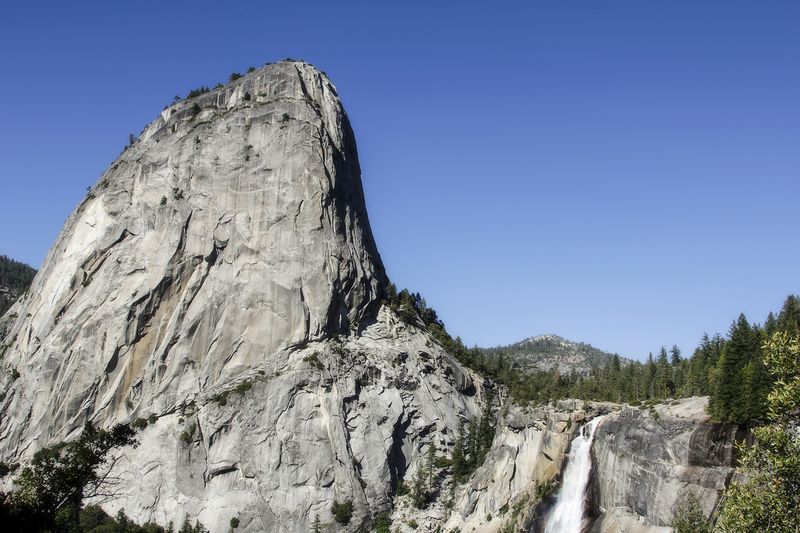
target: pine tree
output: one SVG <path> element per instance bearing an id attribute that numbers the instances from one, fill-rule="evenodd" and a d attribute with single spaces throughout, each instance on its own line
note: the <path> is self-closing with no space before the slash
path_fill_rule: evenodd
<path id="1" fill-rule="evenodd" d="M 670 351 L 670 362 L 673 367 L 678 366 L 682 360 L 681 356 L 681 352 L 677 345 L 673 345 Z"/>
<path id="2" fill-rule="evenodd" d="M 656 380 L 657 386 L 654 396 L 660 398 L 666 398 L 674 394 L 674 384 L 672 372 L 665 347 L 662 347 L 657 360 L 657 375 Z"/>
<path id="3" fill-rule="evenodd" d="M 494 389 L 487 387 L 486 392 L 486 396 L 478 429 L 477 442 L 477 454 L 476 467 L 482 463 L 486 453 L 491 447 L 495 431 L 495 418 L 493 409 Z"/>
<path id="4" fill-rule="evenodd" d="M 315 517 L 311 531 L 313 533 L 320 533 L 322 532 L 320 519 L 318 514 L 316 514 Z"/>
<path id="5" fill-rule="evenodd" d="M 713 415 L 721 421 L 740 423 L 747 420 L 747 411 L 742 393 L 742 388 L 746 375 L 745 368 L 752 357 L 752 352 L 758 348 L 754 343 L 755 337 L 753 329 L 744 315 L 740 314 L 739 319 L 730 326 L 729 337 L 716 368 L 713 394 Z"/>
<path id="6" fill-rule="evenodd" d="M 468 473 L 468 466 L 465 454 L 465 430 L 464 421 L 461 419 L 458 435 L 455 441 L 451 458 L 452 470 L 455 482 L 457 483 L 463 480 Z"/>
<path id="7" fill-rule="evenodd" d="M 785 301 L 777 320 L 777 331 L 787 332 L 790 335 L 796 335 L 800 334 L 800 298 L 794 295 L 789 295 Z"/>

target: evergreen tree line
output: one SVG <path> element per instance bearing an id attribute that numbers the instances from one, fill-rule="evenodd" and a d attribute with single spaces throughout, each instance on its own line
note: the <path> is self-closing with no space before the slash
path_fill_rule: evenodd
<path id="1" fill-rule="evenodd" d="M 763 325 L 750 323 L 743 314 L 731 325 L 727 335 L 704 336 L 692 355 L 686 359 L 676 345 L 668 350 L 663 346 L 655 357 L 651 353 L 645 361 L 623 361 L 616 355 L 608 358 L 604 363 L 595 362 L 587 375 L 571 372 L 527 370 L 501 352 L 467 348 L 459 338 L 452 338 L 447 332 L 443 323 L 420 295 L 404 289 L 399 292 L 390 283 L 386 297 L 387 302 L 404 322 L 427 328 L 436 341 L 463 364 L 495 382 L 505 384 L 515 402 L 542 404 L 568 398 L 599 401 L 627 402 L 635 405 L 642 402 L 706 395 L 710 396 L 709 411 L 713 418 L 721 422 L 740 423 L 765 419 L 768 393 L 775 382 L 765 367 L 761 345 L 777 331 L 796 336 L 800 330 L 800 298 L 790 294 L 778 315 L 770 313 Z"/>
<path id="2" fill-rule="evenodd" d="M 4 255 L 0 255 L 0 316 L 2 316 L 11 306 L 19 295 L 26 291 L 36 274 L 36 270 L 28 265 L 14 260 Z"/>

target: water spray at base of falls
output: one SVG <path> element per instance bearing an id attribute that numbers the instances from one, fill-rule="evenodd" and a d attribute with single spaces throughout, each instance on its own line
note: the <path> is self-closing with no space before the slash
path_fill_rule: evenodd
<path id="1" fill-rule="evenodd" d="M 584 516 L 584 507 L 585 495 L 591 469 L 591 457 L 590 453 L 595 431 L 604 416 L 600 416 L 593 419 L 582 427 L 579 433 L 572 441 L 567 464 L 563 477 L 562 484 L 557 497 L 556 504 L 548 516 L 545 525 L 544 533 L 580 533 Z"/>

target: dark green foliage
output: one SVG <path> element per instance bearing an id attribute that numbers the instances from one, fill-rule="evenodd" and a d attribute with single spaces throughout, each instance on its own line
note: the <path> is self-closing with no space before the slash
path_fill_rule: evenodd
<path id="1" fill-rule="evenodd" d="M 121 510 L 117 513 L 116 517 L 109 516 L 103 509 L 96 505 L 88 505 L 80 512 L 79 523 L 77 528 L 70 530 L 88 533 L 165 533 L 171 531 L 153 523 L 147 523 L 141 526 L 134 522 Z"/>
<path id="2" fill-rule="evenodd" d="M 694 493 L 690 491 L 686 495 L 678 504 L 675 510 L 672 525 L 674 529 L 675 533 L 708 533 L 711 529 L 705 514 L 698 499 Z"/>
<path id="3" fill-rule="evenodd" d="M 20 466 L 19 463 L 15 463 L 9 464 L 4 462 L 0 462 L 0 478 L 5 477 L 7 474 L 15 472 L 18 468 Z"/>
<path id="4" fill-rule="evenodd" d="M 280 121 L 280 122 L 285 123 L 289 121 L 291 117 L 286 113 L 283 113 L 282 117 Z"/>
<path id="5" fill-rule="evenodd" d="M 146 428 L 148 424 L 148 420 L 140 417 L 141 418 L 136 418 L 131 424 L 132 427 L 137 430 L 142 430 Z"/>
<path id="6" fill-rule="evenodd" d="M 392 523 L 391 516 L 389 512 L 382 512 L 377 515 L 374 522 L 374 529 L 375 533 L 390 533 Z"/>
<path id="7" fill-rule="evenodd" d="M 334 499 L 331 507 L 331 511 L 337 523 L 344 525 L 349 524 L 353 510 L 353 504 L 352 500 L 347 500 L 343 502 L 339 502 L 338 500 Z"/>
<path id="8" fill-rule="evenodd" d="M 196 424 L 197 423 L 193 422 L 188 425 L 186 429 L 179 435 L 179 440 L 185 444 L 189 444 L 193 441 L 194 435 L 196 428 Z"/>
<path id="9" fill-rule="evenodd" d="M 800 438 L 797 429 L 800 424 L 800 336 L 784 323 L 787 331 L 776 331 L 763 345 L 765 367 L 775 381 L 767 401 L 767 415 L 769 423 L 751 430 L 755 441 L 751 447 L 739 446 L 742 477 L 733 481 L 726 491 L 723 507 L 715 530 L 724 533 L 734 533 L 754 531 L 767 531 L 779 533 L 792 533 L 800 531 L 800 490 Z"/>
<path id="10" fill-rule="evenodd" d="M 229 398 L 233 395 L 243 395 L 251 389 L 253 385 L 253 380 L 245 380 L 231 389 L 226 390 L 217 394 L 212 397 L 212 401 L 216 402 L 222 406 L 226 405 Z"/>
<path id="11" fill-rule="evenodd" d="M 229 75 L 229 81 L 235 81 L 241 78 L 242 76 L 241 74 L 237 72 L 234 72 Z"/>
<path id="12" fill-rule="evenodd" d="M 239 527 L 240 523 L 240 521 L 238 517 L 234 517 L 230 519 L 230 525 L 231 529 L 235 529 Z"/>
<path id="13" fill-rule="evenodd" d="M 21 294 L 27 290 L 37 271 L 28 265 L 14 260 L 4 255 L 0 255 L 0 317 L 6 312 Z"/>
<path id="14" fill-rule="evenodd" d="M 314 533 L 321 533 L 322 529 L 320 520 L 319 515 L 315 515 L 315 518 L 312 527 L 311 532 Z"/>
<path id="15" fill-rule="evenodd" d="M 247 72 L 248 74 L 253 72 L 257 69 L 255 67 L 251 66 L 249 66 L 247 70 Z"/>
<path id="16" fill-rule="evenodd" d="M 317 351 L 303 358 L 303 361 L 308 363 L 315 368 L 320 371 L 324 369 L 324 365 L 319 359 Z"/>
<path id="17" fill-rule="evenodd" d="M 203 525 L 196 521 L 193 527 L 187 517 L 178 533 L 207 533 L 207 531 Z"/>
<path id="18" fill-rule="evenodd" d="M 115 447 L 137 444 L 134 430 L 126 425 L 117 425 L 109 430 L 99 430 L 87 423 L 81 435 L 77 440 L 42 449 L 36 452 L 29 466 L 25 467 L 15 480 L 16 491 L 4 496 L 0 510 L 0 521 L 12 530 L 41 531 L 75 531 L 80 519 L 83 497 L 99 495 L 108 484 L 107 476 L 116 460 L 108 454 Z"/>
<path id="19" fill-rule="evenodd" d="M 210 92 L 210 89 L 206 86 L 201 86 L 201 87 L 194 89 L 190 90 L 186 98 L 189 99 L 199 96 L 206 93 Z"/>

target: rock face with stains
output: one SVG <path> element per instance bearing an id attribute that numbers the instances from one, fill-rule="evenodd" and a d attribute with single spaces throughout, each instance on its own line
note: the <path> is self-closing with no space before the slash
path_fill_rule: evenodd
<path id="1" fill-rule="evenodd" d="M 225 531 L 232 516 L 240 518 L 240 531 L 307 531 L 316 514 L 333 530 L 330 501 L 354 501 L 350 531 L 368 523 L 376 512 L 387 509 L 398 479 L 427 442 L 450 443 L 459 417 L 477 414 L 481 384 L 417 328 L 400 323 L 381 303 L 385 274 L 368 224 L 354 137 L 333 85 L 323 74 L 304 62 L 287 61 L 263 67 L 226 86 L 169 106 L 127 147 L 69 218 L 28 292 L 3 319 L 3 398 L 0 408 L 0 459 L 23 462 L 39 447 L 77 436 L 86 420 L 101 426 L 149 418 L 137 449 L 124 450 L 115 470 L 120 491 L 103 504 L 111 511 L 122 507 L 136 520 L 176 521 L 199 518 L 212 531 Z"/>
<path id="2" fill-rule="evenodd" d="M 710 423 L 706 411 L 708 397 L 698 397 L 674 401 L 670 404 L 657 405 L 652 410 L 626 408 L 609 415 L 597 429 L 592 452 L 595 469 L 592 476 L 593 504 L 596 512 L 605 513 L 597 522 L 594 531 L 610 532 L 627 530 L 623 524 L 632 521 L 638 523 L 642 531 L 663 531 L 665 526 L 671 525 L 676 507 L 690 491 L 696 495 L 706 515 L 711 515 L 720 501 L 720 496 L 734 474 L 735 454 L 735 441 L 746 438 L 746 432 L 734 426 Z"/>

